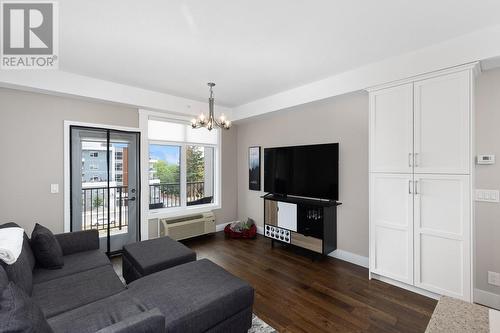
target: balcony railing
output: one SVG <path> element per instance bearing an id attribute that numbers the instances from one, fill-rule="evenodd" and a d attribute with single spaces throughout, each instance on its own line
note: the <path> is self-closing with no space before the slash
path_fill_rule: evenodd
<path id="1" fill-rule="evenodd" d="M 180 188 L 180 183 L 160 183 L 158 184 L 150 184 L 150 194 L 149 201 L 151 209 L 160 208 L 181 207 Z M 186 187 L 187 199 L 188 204 L 205 197 L 205 185 L 204 181 L 200 181 L 196 182 L 188 182 Z"/>
<path id="2" fill-rule="evenodd" d="M 82 189 L 82 230 L 96 229 L 100 231 L 106 231 L 108 223 L 108 205 L 110 210 L 109 226 L 112 233 L 127 231 L 128 223 L 128 186 L 115 186 L 109 188 L 110 193 L 110 204 L 108 204 L 108 192 L 107 188 L 101 187 L 91 187 Z M 160 184 L 150 184 L 150 209 L 158 208 L 181 207 L 180 188 L 180 183 L 160 183 Z M 205 198 L 205 185 L 203 181 L 197 182 L 188 182 L 186 187 L 187 197 L 187 203 L 194 203 L 198 200 Z"/>
<path id="3" fill-rule="evenodd" d="M 82 230 L 96 229 L 100 231 L 107 230 L 108 218 L 108 205 L 110 210 L 109 223 L 110 229 L 114 232 L 126 231 L 128 226 L 128 186 L 116 186 L 109 188 L 110 193 L 110 205 L 108 202 L 108 189 L 103 187 L 83 188 L 82 191 Z"/>

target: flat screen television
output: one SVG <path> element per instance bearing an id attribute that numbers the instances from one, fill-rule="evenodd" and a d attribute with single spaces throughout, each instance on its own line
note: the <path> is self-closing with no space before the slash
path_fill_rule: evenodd
<path id="1" fill-rule="evenodd" d="M 270 148 L 264 148 L 264 191 L 270 193 L 278 195 L 289 195 L 325 199 L 334 200 L 338 200 L 339 192 L 338 180 L 339 174 L 338 168 L 339 162 L 339 143 L 324 144 Z"/>

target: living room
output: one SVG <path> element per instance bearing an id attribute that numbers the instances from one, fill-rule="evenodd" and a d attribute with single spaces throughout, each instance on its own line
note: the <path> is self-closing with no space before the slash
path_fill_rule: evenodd
<path id="1" fill-rule="evenodd" d="M 409 2 L 386 0 L 379 2 L 211 2 L 175 1 L 142 3 L 110 1 L 1 1 L 0 142 L 2 153 L 0 207 L 0 332 L 500 332 L 500 194 L 500 170 L 494 159 L 499 150 L 500 62 L 500 4 L 491 1 Z"/>

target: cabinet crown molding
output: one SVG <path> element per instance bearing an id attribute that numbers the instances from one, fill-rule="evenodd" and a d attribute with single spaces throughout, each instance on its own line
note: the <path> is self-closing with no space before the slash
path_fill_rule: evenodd
<path id="1" fill-rule="evenodd" d="M 480 61 L 475 62 L 469 63 L 440 70 L 421 74 L 419 75 L 403 79 L 389 82 L 382 84 L 366 88 L 365 91 L 372 92 L 396 86 L 404 84 L 427 79 L 448 74 L 450 74 L 467 70 L 470 70 L 474 76 L 476 76 L 481 73 Z"/>

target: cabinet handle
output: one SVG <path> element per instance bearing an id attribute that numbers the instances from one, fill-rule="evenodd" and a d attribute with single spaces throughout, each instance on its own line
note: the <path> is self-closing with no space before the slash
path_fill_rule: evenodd
<path id="1" fill-rule="evenodd" d="M 415 153 L 414 156 L 414 163 L 415 167 L 418 167 L 419 166 L 418 159 L 419 153 Z"/>
<path id="2" fill-rule="evenodd" d="M 414 190 L 415 194 L 420 194 L 418 190 L 418 181 L 419 180 L 415 181 Z"/>
<path id="3" fill-rule="evenodd" d="M 409 167 L 412 167 L 412 160 L 411 156 L 412 158 L 412 153 L 410 153 L 412 152 L 408 153 L 408 163 Z"/>
<path id="4" fill-rule="evenodd" d="M 413 181 L 409 180 L 408 183 L 408 194 L 412 194 L 411 189 L 411 182 Z"/>

